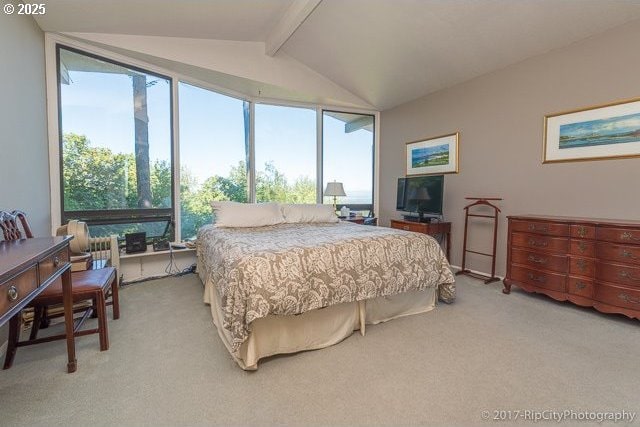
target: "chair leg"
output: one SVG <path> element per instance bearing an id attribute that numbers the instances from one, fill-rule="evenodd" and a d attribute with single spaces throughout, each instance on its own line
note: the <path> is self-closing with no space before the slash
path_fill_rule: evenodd
<path id="1" fill-rule="evenodd" d="M 39 330 L 41 326 L 41 322 L 43 318 L 44 314 L 45 308 L 44 306 L 34 306 L 34 315 L 32 323 L 30 335 L 29 339 L 32 340 L 36 339 Z"/>
<path id="2" fill-rule="evenodd" d="M 108 327 L 107 323 L 106 312 L 106 306 L 104 293 L 102 291 L 98 294 L 96 307 L 97 311 L 98 323 L 100 346 L 100 350 L 105 351 L 109 349 Z"/>
<path id="3" fill-rule="evenodd" d="M 49 327 L 50 326 L 50 322 L 51 320 L 48 313 L 48 307 L 44 306 L 46 307 L 43 307 L 43 311 L 39 324 L 39 329 L 45 329 Z"/>
<path id="4" fill-rule="evenodd" d="M 111 297 L 112 301 L 113 319 L 115 320 L 120 318 L 119 299 L 119 287 L 117 278 L 117 274 L 111 285 Z"/>
<path id="5" fill-rule="evenodd" d="M 12 365 L 15 356 L 20 335 L 21 317 L 20 311 L 10 319 L 9 325 L 9 329 L 8 344 L 3 369 L 9 369 Z"/>
<path id="6" fill-rule="evenodd" d="M 91 318 L 98 318 L 98 315 L 97 310 L 94 309 L 91 315 Z M 98 302 L 96 298 L 94 298 L 93 297 L 92 302 L 93 307 L 96 307 L 98 303 Z"/>

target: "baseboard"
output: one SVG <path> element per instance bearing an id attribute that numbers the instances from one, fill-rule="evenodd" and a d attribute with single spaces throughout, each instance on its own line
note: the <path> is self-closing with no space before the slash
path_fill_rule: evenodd
<path id="1" fill-rule="evenodd" d="M 476 270 L 470 269 L 467 270 L 474 274 L 483 275 L 489 277 L 491 277 L 492 276 L 488 273 Z M 463 269 L 459 266 L 455 265 L 451 265 L 452 269 L 456 271 L 455 272 L 462 270 Z M 494 276 L 502 280 L 504 279 L 504 277 L 500 276 Z"/>

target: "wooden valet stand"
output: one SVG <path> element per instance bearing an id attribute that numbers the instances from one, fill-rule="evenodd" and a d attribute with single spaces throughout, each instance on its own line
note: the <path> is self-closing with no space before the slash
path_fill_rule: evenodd
<path id="1" fill-rule="evenodd" d="M 502 198 L 490 197 L 466 197 L 465 199 L 475 201 L 464 208 L 465 212 L 465 216 L 464 239 L 462 265 L 461 270 L 456 273 L 456 275 L 466 275 L 483 280 L 487 284 L 501 280 L 495 274 L 497 235 L 498 219 L 498 215 L 501 211 L 498 207 L 490 202 L 503 200 Z M 469 217 L 490 218 L 493 222 L 493 244 L 491 253 L 486 253 L 467 249 L 468 231 L 468 227 Z M 492 261 L 492 267 L 490 276 L 483 274 L 473 272 L 466 267 L 466 256 L 467 252 L 483 256 L 491 257 Z M 471 213 L 471 209 L 478 206 L 487 206 L 493 209 L 493 215 Z"/>

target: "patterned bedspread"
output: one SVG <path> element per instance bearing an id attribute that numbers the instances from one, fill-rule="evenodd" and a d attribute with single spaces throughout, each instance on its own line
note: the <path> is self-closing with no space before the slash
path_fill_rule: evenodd
<path id="1" fill-rule="evenodd" d="M 408 291 L 440 286 L 440 294 L 451 301 L 455 298 L 454 278 L 445 255 L 435 240 L 427 235 L 382 227 L 365 226 L 342 222 L 341 223 L 289 224 L 251 228 L 217 228 L 209 224 L 199 229 L 197 251 L 200 262 L 204 264 L 221 297 L 224 316 L 224 326 L 231 334 L 233 351 L 237 351 L 248 336 L 250 322 L 269 315 L 293 315 L 336 304 L 392 295 Z"/>

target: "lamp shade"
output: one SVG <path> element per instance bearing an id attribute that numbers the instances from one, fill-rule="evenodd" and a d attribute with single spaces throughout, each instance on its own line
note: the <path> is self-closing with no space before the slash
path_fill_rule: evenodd
<path id="1" fill-rule="evenodd" d="M 346 194 L 344 190 L 343 185 L 341 182 L 334 182 L 336 181 L 327 183 L 326 190 L 325 188 L 324 195 L 327 196 L 346 196 Z"/>

